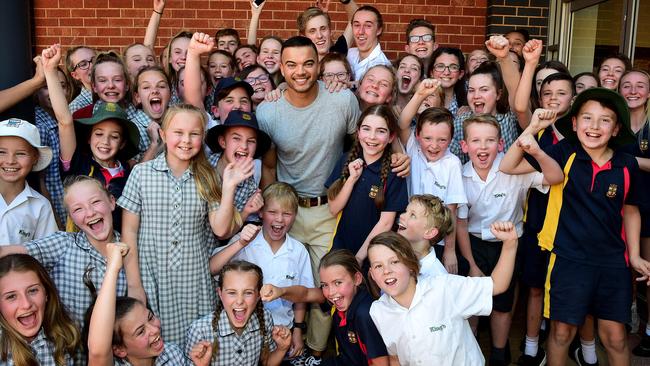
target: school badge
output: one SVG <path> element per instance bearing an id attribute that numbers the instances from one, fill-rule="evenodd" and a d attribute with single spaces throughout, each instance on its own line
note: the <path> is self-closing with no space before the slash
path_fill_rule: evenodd
<path id="1" fill-rule="evenodd" d="M 348 331 L 348 338 L 350 343 L 352 344 L 356 344 L 357 342 L 357 338 L 356 334 L 352 331 Z"/>
<path id="2" fill-rule="evenodd" d="M 644 152 L 648 149 L 648 140 L 646 139 L 642 139 L 640 143 L 640 149 L 643 153 Z"/>
<path id="3" fill-rule="evenodd" d="M 615 184 L 610 184 L 607 191 L 606 195 L 608 198 L 612 198 L 616 197 L 617 191 L 617 185 Z"/>
<path id="4" fill-rule="evenodd" d="M 376 198 L 376 197 L 378 193 L 380 188 L 378 186 L 372 185 L 370 189 L 369 196 L 369 197 L 373 199 Z"/>

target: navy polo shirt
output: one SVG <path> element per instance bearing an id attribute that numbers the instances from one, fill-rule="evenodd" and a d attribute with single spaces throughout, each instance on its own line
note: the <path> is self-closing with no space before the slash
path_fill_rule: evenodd
<path id="1" fill-rule="evenodd" d="M 650 122 L 646 122 L 642 128 L 636 133 L 637 141 L 633 144 L 628 145 L 623 147 L 622 150 L 631 154 L 634 156 L 642 158 L 650 158 Z M 650 194 L 646 194 L 640 196 L 640 204 L 639 204 L 642 214 L 648 215 L 650 212 Z M 641 170 L 638 175 L 639 180 L 637 184 L 640 187 L 650 187 L 650 173 Z"/>
<path id="2" fill-rule="evenodd" d="M 325 360 L 324 365 L 366 366 L 369 364 L 369 360 L 388 355 L 385 345 L 369 314 L 371 305 L 374 300 L 364 287 L 358 287 L 358 291 L 346 313 L 335 311 L 333 318 L 333 327 L 338 348 L 338 356 L 334 359 Z"/>
<path id="3" fill-rule="evenodd" d="M 361 175 L 355 184 L 351 194 L 339 218 L 333 241 L 332 249 L 347 249 L 356 254 L 379 219 L 382 211 L 399 213 L 404 211 L 408 203 L 408 197 L 406 180 L 389 171 L 385 185 L 381 184 L 380 176 L 381 166 L 381 158 L 373 163 L 364 167 Z M 325 184 L 327 188 L 341 177 L 342 168 L 347 161 L 347 154 L 343 154 Z M 378 190 L 384 190 L 384 204 L 380 211 L 375 205 L 373 192 Z"/>
<path id="4" fill-rule="evenodd" d="M 543 193 L 536 189 L 529 190 L 527 202 L 525 209 L 524 227 L 524 231 L 528 233 L 538 233 L 542 228 L 546 213 L 546 209 L 548 201 L 548 194 Z M 540 147 L 545 148 L 558 143 L 558 139 L 551 126 L 549 126 L 537 135 L 537 140 Z"/>
<path id="5" fill-rule="evenodd" d="M 634 157 L 626 153 L 615 150 L 612 159 L 599 168 L 578 142 L 564 140 L 543 150 L 557 161 L 564 171 L 565 177 L 564 182 L 551 187 L 547 212 L 543 227 L 538 237 L 540 246 L 553 251 L 556 255 L 576 262 L 603 267 L 627 267 L 625 235 L 623 225 L 623 205 L 638 205 L 638 194 L 635 183 L 639 165 Z M 534 159 L 528 159 L 539 171 L 539 165 Z"/>

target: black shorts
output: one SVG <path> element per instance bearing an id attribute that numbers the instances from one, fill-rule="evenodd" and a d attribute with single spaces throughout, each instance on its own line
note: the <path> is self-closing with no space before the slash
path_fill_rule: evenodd
<path id="1" fill-rule="evenodd" d="M 647 208 L 649 209 L 639 207 L 640 211 L 641 219 L 641 226 L 640 237 L 644 238 L 646 237 L 650 237 L 650 208 Z"/>
<path id="2" fill-rule="evenodd" d="M 455 248 L 457 260 L 458 271 L 458 275 L 463 276 L 467 276 L 469 273 L 469 263 L 461 253 L 459 248 L 457 243 Z M 433 248 L 437 258 L 442 264 L 444 267 L 443 256 L 444 250 L 444 246 L 435 244 Z"/>
<path id="3" fill-rule="evenodd" d="M 522 284 L 528 287 L 535 288 L 544 288 L 544 284 L 546 279 L 546 272 L 548 265 L 548 260 L 550 252 L 542 249 L 538 244 L 537 234 L 524 231 L 524 233 L 519 241 L 521 275 L 520 279 Z"/>
<path id="4" fill-rule="evenodd" d="M 589 313 L 598 319 L 609 320 L 621 323 L 630 322 L 632 295 L 630 268 L 610 268 L 584 264 L 576 262 L 551 254 L 549 258 L 548 272 L 545 290 L 544 305 L 544 317 L 574 325 L 582 325 L 585 317 Z"/>
<path id="5" fill-rule="evenodd" d="M 491 242 L 485 241 L 470 234 L 470 240 L 472 253 L 475 263 L 485 276 L 490 276 L 498 261 L 501 253 L 502 246 L 502 242 Z M 517 273 L 518 273 L 518 265 L 515 263 L 515 272 L 508 288 L 504 293 L 493 296 L 493 310 L 501 312 L 510 312 L 513 306 Z"/>

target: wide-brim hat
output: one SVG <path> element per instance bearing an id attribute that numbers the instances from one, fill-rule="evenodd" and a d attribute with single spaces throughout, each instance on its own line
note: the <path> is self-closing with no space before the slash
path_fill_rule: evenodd
<path id="1" fill-rule="evenodd" d="M 259 128 L 257 120 L 254 114 L 238 110 L 232 110 L 228 115 L 224 123 L 213 127 L 207 132 L 206 143 L 213 152 L 221 152 L 224 150 L 218 142 L 218 138 L 224 134 L 230 127 L 247 127 L 256 131 L 257 137 L 257 143 L 254 158 L 258 158 L 262 156 L 267 152 L 271 145 L 271 140 L 268 134 L 267 134 Z"/>
<path id="2" fill-rule="evenodd" d="M 33 166 L 32 171 L 40 171 L 46 168 L 51 162 L 53 155 L 51 148 L 41 144 L 40 135 L 36 126 L 24 120 L 16 118 L 12 118 L 0 122 L 0 137 L 7 136 L 12 136 L 19 137 L 25 140 L 33 147 L 38 150 L 39 156 L 35 165 Z"/>
<path id="3" fill-rule="evenodd" d="M 117 158 L 127 160 L 133 157 L 139 153 L 140 134 L 136 125 L 129 119 L 127 114 L 118 104 L 112 103 L 102 103 L 90 118 L 79 119 L 75 120 L 75 127 L 78 144 L 86 145 L 93 126 L 101 122 L 108 120 L 113 120 L 117 122 L 122 126 L 125 145 L 118 151 Z"/>
<path id="4" fill-rule="evenodd" d="M 224 90 L 231 90 L 240 87 L 244 89 L 250 98 L 254 94 L 254 90 L 250 84 L 243 80 L 238 77 L 229 77 L 220 79 L 215 88 L 214 93 L 214 99 L 215 103 L 219 101 L 217 98 Z"/>
<path id="5" fill-rule="evenodd" d="M 617 116 L 617 123 L 620 124 L 618 134 L 610 139 L 609 145 L 616 148 L 634 143 L 636 140 L 635 136 L 630 126 L 630 112 L 626 101 L 619 93 L 602 87 L 586 89 L 578 95 L 573 102 L 568 117 L 570 119 L 577 116 L 583 104 L 590 100 L 603 101 L 607 101 L 610 105 L 614 107 L 614 111 Z M 570 121 L 566 123 L 556 123 L 556 127 L 561 134 L 566 138 L 577 142 L 577 135 L 573 128 L 573 123 Z"/>

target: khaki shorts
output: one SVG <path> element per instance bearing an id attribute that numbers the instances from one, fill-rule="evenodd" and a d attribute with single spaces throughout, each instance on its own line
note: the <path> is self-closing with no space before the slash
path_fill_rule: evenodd
<path id="1" fill-rule="evenodd" d="M 297 216 L 290 233 L 292 237 L 304 244 L 310 256 L 315 285 L 318 286 L 320 282 L 318 271 L 318 267 L 321 259 L 330 249 L 336 224 L 336 218 L 330 214 L 328 204 L 318 206 L 309 208 L 299 207 Z M 331 315 L 322 311 L 319 306 L 313 305 L 308 314 L 308 326 L 306 338 L 306 343 L 313 351 L 324 351 L 326 348 L 331 326 Z"/>

